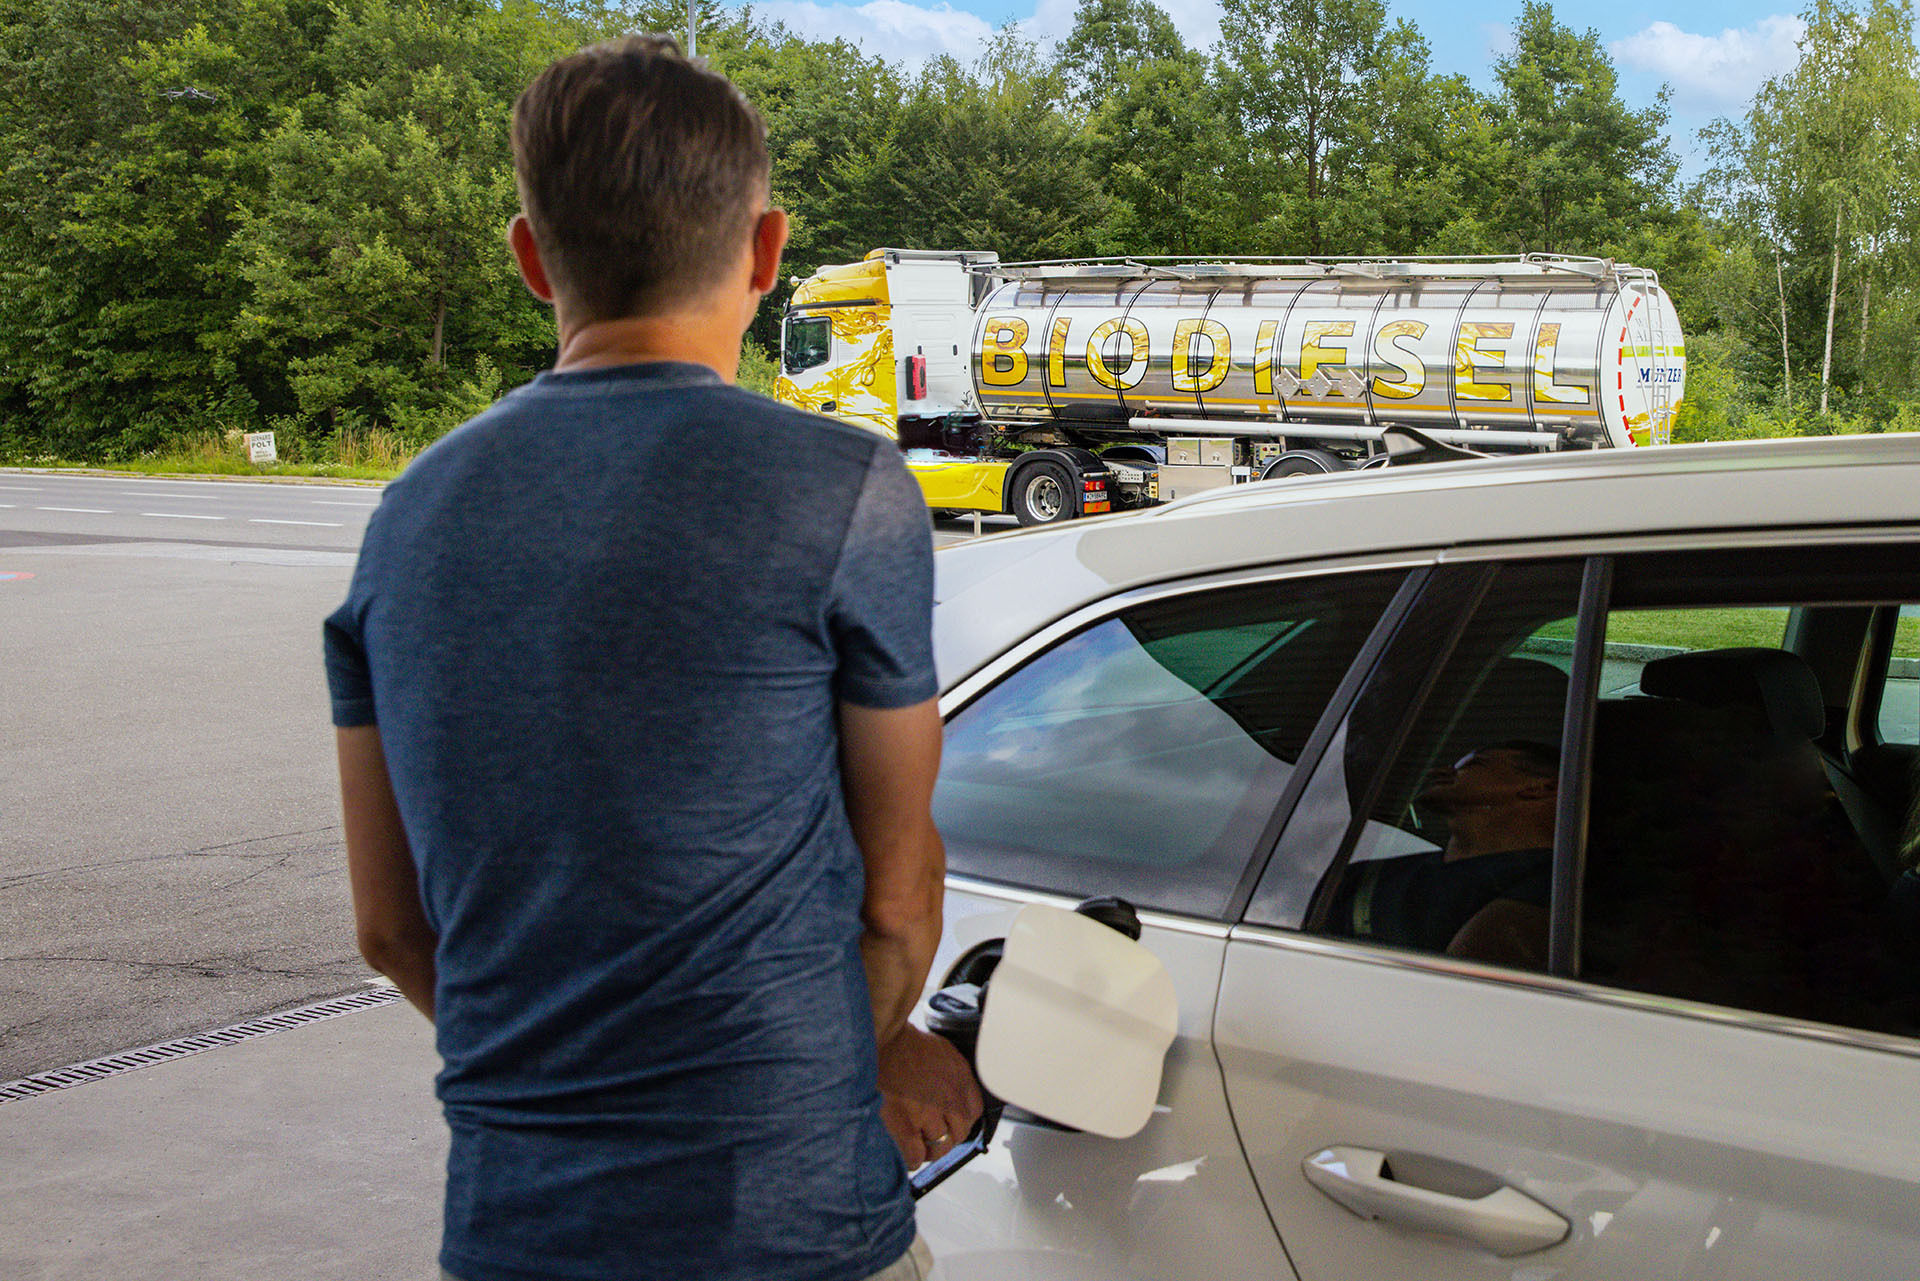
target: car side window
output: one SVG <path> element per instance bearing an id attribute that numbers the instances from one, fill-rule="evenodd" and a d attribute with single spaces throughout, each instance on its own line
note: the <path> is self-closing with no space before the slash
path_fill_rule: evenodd
<path id="1" fill-rule="evenodd" d="M 1560 753 L 1581 565 L 1574 560 L 1501 567 L 1457 637 L 1416 634 L 1393 646 L 1356 706 L 1346 744 L 1347 811 L 1362 819 L 1352 830 L 1349 854 L 1321 883 L 1308 924 L 1315 932 L 1390 946 L 1543 969 L 1545 962 Z"/>
<path id="2" fill-rule="evenodd" d="M 1584 790 L 1588 822 L 1569 839 L 1584 881 L 1561 897 L 1578 911 L 1577 977 L 1608 986 L 1754 1012 L 1911 1036 L 1920 1033 L 1920 844 L 1907 816 L 1920 806 L 1910 775 L 1891 786 L 1860 774 L 1826 729 L 1829 710 L 1809 656 L 1784 648 L 1791 617 L 1898 605 L 1908 617 L 1920 596 L 1920 549 L 1788 547 L 1765 554 L 1714 552 L 1614 557 L 1596 693 L 1567 734 L 1553 703 L 1565 706 L 1577 626 L 1577 562 L 1500 566 L 1470 616 L 1448 636 L 1402 635 L 1388 646 L 1345 726 L 1344 792 L 1341 835 L 1304 925 L 1331 937 L 1524 969 L 1545 970 L 1555 921 L 1555 811 L 1562 786 Z M 1424 691 L 1415 679 L 1419 662 L 1440 648 L 1441 667 Z M 1585 775 L 1559 762 L 1576 748 L 1591 748 Z M 1288 825 L 1314 820 L 1305 799 Z M 1303 792 L 1313 797 L 1330 757 Z"/>
<path id="3" fill-rule="evenodd" d="M 1203 916 L 1220 916 L 1234 892 L 1297 760 L 1329 700 L 1405 575 L 1398 570 L 1246 585 L 1187 594 L 1139 605 L 1077 632 L 1016 670 L 950 717 L 934 808 L 952 872 L 1071 895 L 1116 894 L 1145 907 Z"/>

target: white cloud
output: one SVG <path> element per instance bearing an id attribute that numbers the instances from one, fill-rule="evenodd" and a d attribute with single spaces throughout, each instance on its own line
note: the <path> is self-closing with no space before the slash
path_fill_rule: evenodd
<path id="1" fill-rule="evenodd" d="M 1673 86 L 1676 100 L 1713 108 L 1735 107 L 1745 104 L 1765 79 L 1792 68 L 1798 60 L 1798 43 L 1805 33 L 1805 24 L 1799 17 L 1778 14 L 1763 18 L 1749 28 L 1729 28 L 1714 36 L 1690 33 L 1667 21 L 1658 21 L 1636 34 L 1610 44 L 1612 55 L 1623 65 L 1657 76 Z"/>
<path id="2" fill-rule="evenodd" d="M 754 6 L 755 17 L 779 21 L 798 34 L 820 40 L 845 39 L 861 47 L 868 54 L 915 67 L 944 53 L 967 63 L 978 57 L 994 28 L 982 18 L 944 4 L 921 6 L 898 0 L 870 0 L 862 4 L 818 3 L 814 0 L 773 0 Z"/>
<path id="3" fill-rule="evenodd" d="M 1483 45 L 1482 52 L 1489 65 L 1514 53 L 1515 41 L 1513 29 L 1509 23 L 1488 21 L 1478 23 Z"/>
<path id="4" fill-rule="evenodd" d="M 944 53 L 968 64 L 979 57 L 994 30 L 992 23 L 947 3 L 915 4 L 902 0 L 869 0 L 865 3 L 822 3 L 817 0 L 769 0 L 753 5 L 754 16 L 781 22 L 797 33 L 812 39 L 845 39 L 860 46 L 867 54 L 915 67 Z M 1195 0 L 1166 7 L 1170 18 L 1188 44 L 1203 49 L 1218 39 L 1220 11 L 1219 0 Z M 1070 32 L 1078 0 L 1037 0 L 1032 15 L 1016 21 L 1025 37 L 1044 43 L 1058 42 Z"/>

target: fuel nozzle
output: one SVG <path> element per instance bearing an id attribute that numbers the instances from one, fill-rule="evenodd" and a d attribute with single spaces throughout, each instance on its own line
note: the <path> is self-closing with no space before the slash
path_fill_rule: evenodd
<path id="1" fill-rule="evenodd" d="M 948 975 L 948 984 L 928 997 L 926 1030 L 949 1040 L 972 1066 L 975 1062 L 977 1043 L 991 975 L 1001 956 L 1001 940 L 994 940 L 971 951 Z M 1005 1106 L 982 1087 L 986 1107 L 969 1138 L 943 1156 L 912 1174 L 909 1186 L 915 1199 L 925 1195 L 965 1163 L 986 1151 L 993 1137 Z M 1141 937 L 1141 924 L 1133 905 L 1115 896 L 1101 896 L 1083 900 L 1074 910 L 1136 941 Z"/>
<path id="2" fill-rule="evenodd" d="M 980 983 L 962 982 L 940 989 L 929 998 L 926 1019 L 927 1030 L 948 1040 L 958 1049 L 970 1065 L 974 1062 L 978 1034 L 984 1006 L 985 989 Z"/>

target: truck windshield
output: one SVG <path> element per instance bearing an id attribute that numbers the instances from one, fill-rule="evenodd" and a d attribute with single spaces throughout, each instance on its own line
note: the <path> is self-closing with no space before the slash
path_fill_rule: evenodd
<path id="1" fill-rule="evenodd" d="M 822 364 L 828 359 L 830 351 L 831 323 L 829 317 L 789 318 L 785 323 L 783 341 L 783 362 L 785 374 L 793 375 Z"/>

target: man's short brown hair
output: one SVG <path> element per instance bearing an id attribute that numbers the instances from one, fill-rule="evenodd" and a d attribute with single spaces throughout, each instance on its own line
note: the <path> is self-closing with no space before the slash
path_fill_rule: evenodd
<path id="1" fill-rule="evenodd" d="M 555 291 L 592 321 L 656 313 L 703 294 L 733 267 L 768 198 L 769 165 L 764 123 L 730 80 L 685 57 L 670 36 L 636 36 L 594 45 L 551 64 L 516 100 L 513 119 L 513 152 L 520 199 Z"/>

